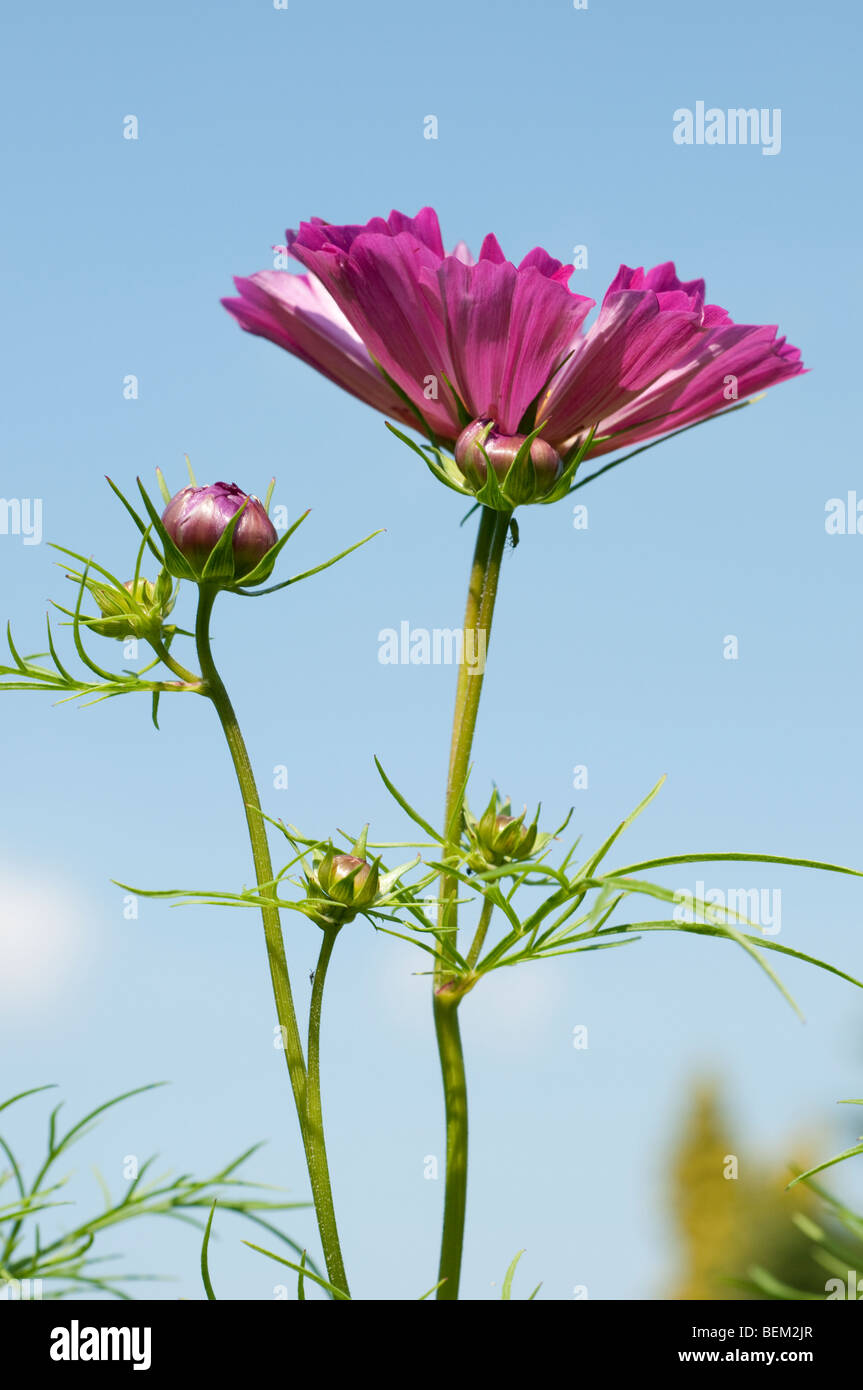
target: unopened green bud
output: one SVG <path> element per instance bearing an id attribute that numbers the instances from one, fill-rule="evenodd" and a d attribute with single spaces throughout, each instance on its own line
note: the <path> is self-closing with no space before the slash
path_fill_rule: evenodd
<path id="1" fill-rule="evenodd" d="M 477 820 L 465 806 L 464 816 L 465 826 L 473 852 L 474 861 L 478 867 L 482 864 L 499 866 L 511 861 L 528 860 L 548 842 L 549 836 L 539 835 L 538 826 L 539 807 L 531 824 L 525 825 L 526 808 L 519 817 L 512 816 L 510 801 L 501 801 L 496 789 L 483 815 Z"/>
<path id="2" fill-rule="evenodd" d="M 175 597 L 170 576 L 163 570 L 155 583 L 143 577 L 125 582 L 122 589 L 87 578 L 87 587 L 100 610 L 101 618 L 89 620 L 87 624 L 90 630 L 100 635 L 120 640 L 143 637 L 159 629 L 174 605 Z"/>

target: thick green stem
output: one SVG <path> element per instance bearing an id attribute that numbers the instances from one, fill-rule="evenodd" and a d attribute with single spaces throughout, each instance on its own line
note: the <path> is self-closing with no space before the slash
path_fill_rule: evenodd
<path id="1" fill-rule="evenodd" d="M 338 1238 L 330 1183 L 322 1134 L 312 1144 L 308 1119 L 308 1080 L 285 952 L 268 840 L 253 770 L 232 704 L 213 660 L 208 627 L 217 590 L 201 585 L 200 589 L 196 628 L 196 640 L 205 693 L 214 705 L 227 741 L 242 796 L 257 880 L 262 898 L 261 910 L 269 968 L 282 1040 L 301 1131 L 328 1273 L 332 1283 L 348 1292 Z"/>
<path id="2" fill-rule="evenodd" d="M 467 1188 L 468 1138 L 468 1119 L 466 1077 L 459 1025 L 457 999 L 446 1002 L 435 996 L 434 1019 L 444 1089 L 446 1128 L 446 1162 L 444 1212 L 438 1279 L 444 1281 L 437 1290 L 436 1299 L 441 1300 L 456 1300 L 458 1296 L 465 1223 Z"/>
<path id="3" fill-rule="evenodd" d="M 325 1187 L 328 1200 L 319 1204 L 315 1193 L 321 1237 L 330 1280 L 338 1288 L 349 1291 L 340 1248 L 333 1206 L 324 1136 L 320 1080 L 320 1028 L 324 986 L 328 967 L 334 945 L 340 926 L 326 928 L 314 977 L 309 1017 L 306 1121 L 307 1125 L 307 1149 L 313 1189 L 316 1181 L 321 1181 Z"/>
<path id="4" fill-rule="evenodd" d="M 473 634 L 473 655 L 479 659 L 474 667 L 463 660 L 458 676 L 446 796 L 445 835 L 456 843 L 460 833 L 460 801 L 467 776 L 479 706 L 502 557 L 509 528 L 510 514 L 482 508 L 470 578 L 464 624 L 464 655 L 467 655 L 469 634 Z M 439 954 L 434 975 L 434 1017 L 444 1087 L 447 1142 L 444 1214 L 439 1273 L 438 1300 L 456 1300 L 458 1293 L 464 1236 L 467 1184 L 468 1126 L 466 1080 L 457 1009 L 458 1000 L 448 996 L 449 972 Z M 456 938 L 458 881 L 451 875 L 442 876 L 439 924 L 447 929 L 453 942 Z"/>

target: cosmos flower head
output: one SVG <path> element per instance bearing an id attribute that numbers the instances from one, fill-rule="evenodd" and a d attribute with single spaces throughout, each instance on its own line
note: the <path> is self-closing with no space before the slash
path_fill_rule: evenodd
<path id="1" fill-rule="evenodd" d="M 585 323 L 596 302 L 568 288 L 572 269 L 536 246 L 517 265 L 507 259 L 494 235 L 486 236 L 476 261 L 462 242 L 447 254 L 434 209 L 424 208 L 414 218 L 395 212 L 362 225 L 335 225 L 316 218 L 287 233 L 287 251 L 306 268 L 305 275 L 269 269 L 235 281 L 239 296 L 222 302 L 247 332 L 270 339 L 400 425 L 420 430 L 435 444 L 452 451 L 465 429 L 490 421 L 496 436 L 523 439 L 536 428 L 544 446 L 564 459 L 588 441 L 591 458 L 636 444 L 701 421 L 803 370 L 800 352 L 778 336 L 776 327 L 734 323 L 724 308 L 707 303 L 703 279 L 681 280 L 670 260 L 648 270 L 621 266 L 589 327 Z"/>

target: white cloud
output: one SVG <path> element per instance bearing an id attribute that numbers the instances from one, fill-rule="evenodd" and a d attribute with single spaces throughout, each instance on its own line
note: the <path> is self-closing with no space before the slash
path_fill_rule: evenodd
<path id="1" fill-rule="evenodd" d="M 498 1055 L 519 1056 L 547 1055 L 546 1036 L 556 1017 L 567 991 L 566 971 L 560 969 L 561 961 L 530 962 L 509 968 L 501 968 L 482 981 L 464 1004 L 473 1004 L 472 1036 L 483 1043 L 488 1050 Z"/>
<path id="2" fill-rule="evenodd" d="M 566 970 L 567 962 L 552 961 L 496 970 L 478 984 L 461 1005 L 463 1031 L 470 1027 L 471 1044 L 493 1055 L 527 1055 L 542 1052 L 545 1047 L 544 1034 L 557 1026 L 555 1020 L 573 986 L 572 973 Z M 380 1005 L 399 1027 L 409 1028 L 417 1036 L 427 1034 L 430 1027 L 430 1000 L 431 982 L 429 974 L 415 975 L 411 971 L 429 971 L 432 958 L 407 947 L 389 950 L 377 966 L 375 978 Z"/>
<path id="3" fill-rule="evenodd" d="M 42 870 L 34 869 L 29 874 L 20 869 L 0 864 L 0 1018 L 29 1011 L 41 1003 L 52 1003 L 69 987 L 78 982 L 83 974 L 92 945 L 86 930 L 88 916 L 77 892 L 57 879 L 46 878 Z"/>

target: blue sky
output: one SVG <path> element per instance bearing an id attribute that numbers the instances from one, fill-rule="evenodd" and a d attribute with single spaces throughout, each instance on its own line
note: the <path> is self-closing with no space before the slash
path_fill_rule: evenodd
<path id="1" fill-rule="evenodd" d="M 160 466 L 179 488 L 188 451 L 200 480 L 230 479 L 256 492 L 276 473 L 275 501 L 311 516 L 287 552 L 297 571 L 383 526 L 386 533 L 340 567 L 258 605 L 224 597 L 215 618 L 216 647 L 249 739 L 267 809 L 319 835 L 369 820 L 382 839 L 401 836 L 405 824 L 374 773 L 373 753 L 430 817 L 440 813 L 454 680 L 452 668 L 381 666 L 377 633 L 402 621 L 430 628 L 459 624 L 472 540 L 459 499 L 436 484 L 374 414 L 271 345 L 242 334 L 219 305 L 232 277 L 269 266 L 284 229 L 313 214 L 344 222 L 434 204 L 448 244 L 494 231 L 513 260 L 538 243 L 565 261 L 582 244 L 589 257 L 571 287 L 599 299 L 618 267 L 672 260 L 741 322 L 778 323 L 812 369 L 751 408 L 657 448 L 582 492 L 590 525 L 577 532 L 567 503 L 523 513 L 519 551 L 507 558 L 475 752 L 476 801 L 495 780 L 520 803 L 542 800 L 554 824 L 575 803 L 574 828 L 593 844 L 666 772 L 663 793 L 631 833 L 626 858 L 723 847 L 802 855 L 860 865 L 860 537 L 825 533 L 825 504 L 862 486 L 856 449 L 859 181 L 850 176 L 860 22 L 852 4 L 589 2 L 373 3 L 65 5 L 49 2 L 5 16 L 15 58 L 0 98 L 8 144 L 2 497 L 43 499 L 43 544 L 0 534 L 0 594 L 24 649 L 39 648 L 47 599 L 65 590 L 48 539 L 131 570 L 134 538 L 102 475 L 127 486 Z M 156 735 L 143 701 L 51 709 L 50 696 L 8 696 L 4 707 L 0 1004 L 2 1092 L 55 1080 L 75 1110 L 149 1079 L 173 1083 L 117 1113 L 80 1151 L 80 1190 L 94 1190 L 89 1158 L 119 1185 L 124 1155 L 159 1150 L 167 1167 L 203 1172 L 258 1138 L 270 1140 L 254 1172 L 305 1195 L 301 1153 L 273 1023 L 260 925 L 249 916 L 147 903 L 127 922 L 112 877 L 146 886 L 237 887 L 251 877 L 240 808 L 214 718 L 203 702 L 173 700 Z M 808 1018 L 804 1027 L 740 952 L 713 942 L 661 937 L 621 951 L 498 973 L 462 1009 L 472 1103 L 472 1169 L 464 1296 L 484 1299 L 522 1246 L 524 1276 L 551 1298 L 660 1295 L 674 1262 L 666 1199 L 667 1159 L 691 1079 L 706 1069 L 724 1076 L 741 1152 L 793 1157 L 796 1134 L 817 1127 L 826 1153 L 857 1132 L 834 1100 L 861 1092 L 861 1000 L 851 986 L 790 962 L 783 973 Z M 424 1156 L 442 1153 L 441 1099 L 422 957 L 357 923 L 341 937 L 333 965 L 322 1055 L 334 1185 L 357 1296 L 414 1297 L 434 1282 L 442 1183 L 423 1180 Z M 861 892 L 852 879 L 760 869 L 695 873 L 669 885 L 782 889 L 782 940 L 861 973 Z M 782 109 L 782 149 L 674 144 L 674 111 L 706 105 Z M 168 1292 L 198 1297 L 195 1237 L 154 1224 L 117 1239 L 130 1263 L 183 1276 Z M 279 1277 L 226 1227 L 213 1261 L 223 1296 L 267 1299 Z M 298 999 L 305 1006 L 317 934 L 285 923 Z M 33 1148 L 38 1100 L 14 1125 Z M 588 765 L 589 789 L 572 790 L 573 765 Z M 725 635 L 739 637 L 739 660 L 722 659 Z M 288 791 L 271 787 L 276 764 L 288 766 Z M 297 1217 L 293 1232 L 312 1243 L 312 1219 Z M 587 1051 L 571 1046 L 576 1025 L 589 1027 Z M 422 138 L 426 115 L 438 116 L 438 140 Z M 139 399 L 123 399 L 126 375 L 138 376 Z M 123 139 L 125 116 L 138 117 L 139 139 Z"/>

